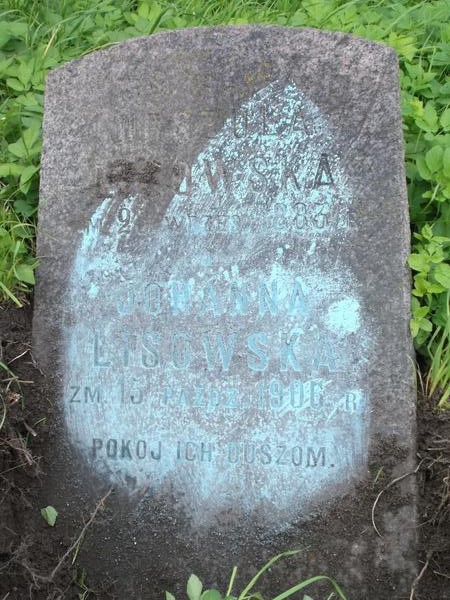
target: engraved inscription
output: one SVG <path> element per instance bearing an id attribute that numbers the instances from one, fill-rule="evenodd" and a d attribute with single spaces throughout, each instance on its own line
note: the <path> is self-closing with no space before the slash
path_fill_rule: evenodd
<path id="1" fill-rule="evenodd" d="M 367 364 L 375 333 L 364 311 L 364 294 L 351 267 L 343 262 L 338 250 L 352 232 L 350 217 L 354 200 L 334 137 L 335 133 L 317 107 L 292 83 L 272 81 L 225 118 L 222 126 L 189 165 L 176 158 L 163 165 L 150 156 L 137 163 L 122 161 L 109 165 L 110 194 L 96 210 L 83 234 L 73 266 L 68 301 L 73 313 L 66 340 L 65 418 L 75 446 L 101 475 L 126 489 L 128 483 L 154 491 L 175 488 L 193 520 L 204 522 L 238 501 L 243 512 L 262 510 L 269 519 L 288 518 L 292 511 L 332 497 L 340 487 L 358 478 L 366 469 L 370 403 L 366 383 Z M 128 182 L 149 184 L 148 189 L 169 188 L 172 197 L 159 223 L 145 221 L 142 210 L 153 198 L 121 195 L 120 188 Z"/>

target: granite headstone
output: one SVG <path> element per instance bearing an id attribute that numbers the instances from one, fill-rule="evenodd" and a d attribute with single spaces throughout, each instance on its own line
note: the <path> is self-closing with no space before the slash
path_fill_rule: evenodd
<path id="1" fill-rule="evenodd" d="M 192 572 L 222 587 L 234 563 L 240 565 L 243 579 L 266 558 L 282 550 L 305 546 L 305 553 L 273 573 L 272 588 L 321 571 L 338 578 L 352 599 L 404 597 L 415 575 L 415 503 L 413 478 L 406 478 L 384 494 L 371 514 L 375 496 L 391 479 L 413 470 L 415 392 L 408 327 L 410 283 L 406 260 L 409 244 L 397 61 L 393 49 L 340 33 L 257 26 L 185 30 L 137 39 L 88 55 L 49 73 L 46 90 L 38 248 L 41 259 L 35 305 L 34 348 L 40 366 L 53 383 L 56 412 L 44 497 L 59 510 L 68 527 L 112 487 L 106 515 L 85 540 L 80 557 L 92 580 L 111 579 L 115 591 L 136 599 L 161 598 L 163 589 L 174 589 Z"/>

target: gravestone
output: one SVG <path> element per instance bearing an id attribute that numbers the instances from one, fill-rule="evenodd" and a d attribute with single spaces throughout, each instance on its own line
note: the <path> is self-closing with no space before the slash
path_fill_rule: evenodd
<path id="1" fill-rule="evenodd" d="M 415 572 L 415 496 L 411 476 L 385 491 L 371 512 L 376 496 L 391 480 L 414 469 L 414 383 L 408 327 L 410 283 L 406 261 L 409 239 L 396 54 L 387 47 L 343 34 L 267 26 L 185 30 L 136 39 L 84 57 L 49 73 L 46 90 L 38 248 L 41 259 L 35 305 L 34 348 L 40 366 L 53 383 L 56 414 L 43 499 L 60 510 L 61 527 L 75 524 L 112 487 L 105 513 L 84 542 L 80 557 L 91 581 L 110 580 L 115 591 L 137 599 L 160 598 L 164 589 L 174 590 L 193 571 L 211 584 L 224 585 L 233 564 L 239 564 L 242 580 L 268 557 L 286 549 L 307 548 L 301 556 L 272 572 L 272 590 L 310 575 L 325 573 L 337 578 L 353 599 L 405 597 Z"/>

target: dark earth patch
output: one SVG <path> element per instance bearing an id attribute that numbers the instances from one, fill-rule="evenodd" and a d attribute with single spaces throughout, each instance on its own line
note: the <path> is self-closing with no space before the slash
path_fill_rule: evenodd
<path id="1" fill-rule="evenodd" d="M 16 309 L 3 306 L 0 310 L 1 360 L 15 375 L 2 371 L 2 396 L 7 408 L 7 418 L 0 432 L 0 600 L 44 600 L 92 598 L 107 599 L 117 598 L 113 573 L 105 572 L 104 580 L 90 588 L 90 564 L 85 561 L 83 551 L 92 556 L 93 539 L 106 541 L 110 523 L 123 499 L 110 495 L 101 506 L 85 500 L 90 494 L 82 488 L 77 496 L 77 509 L 58 506 L 60 514 L 55 527 L 49 527 L 39 514 L 43 504 L 41 486 L 43 474 L 52 472 L 52 464 L 44 463 L 45 448 L 52 443 L 54 411 L 46 381 L 35 366 L 31 353 L 31 307 Z M 418 572 L 424 569 L 415 593 L 416 600 L 447 600 L 450 596 L 450 484 L 450 413 L 435 413 L 431 402 L 420 400 L 418 409 L 418 459 L 421 465 L 417 476 L 420 495 L 418 520 L 419 554 Z M 234 563 L 234 558 L 226 553 L 232 539 L 239 537 L 240 529 L 233 525 L 235 519 L 230 515 L 230 538 L 225 545 L 220 537 L 210 537 L 211 553 L 217 557 L 215 572 L 203 572 L 201 563 L 196 559 L 186 523 L 178 523 L 177 540 L 161 539 L 161 564 L 166 572 L 177 572 L 176 563 L 182 559 L 210 585 L 224 585 Z M 316 539 L 326 531 L 331 540 L 338 522 L 367 523 L 367 508 L 392 479 L 390 471 L 402 457 L 402 450 L 393 441 L 389 450 L 380 448 L 384 457 L 391 456 L 390 464 L 384 461 L 383 469 L 372 486 L 360 486 L 356 496 L 361 500 L 356 506 L 353 497 L 341 497 L 337 503 L 328 507 L 326 529 L 322 519 L 320 532 L 315 530 L 313 519 L 306 525 L 309 539 Z M 270 550 L 265 543 L 264 532 L 255 529 L 247 543 L 247 571 L 256 570 L 270 555 Z M 360 564 L 361 571 L 371 578 L 371 599 L 391 600 L 385 591 L 388 587 L 388 569 L 380 565 L 379 571 L 370 573 Z M 266 581 L 276 582 L 273 588 L 280 591 L 306 574 L 301 569 L 302 557 L 291 558 L 292 571 L 289 583 L 282 579 L 283 569 L 273 568 Z M 181 591 L 186 582 L 161 581 L 158 571 L 158 560 L 148 565 L 147 579 L 150 586 L 153 578 L 160 581 L 161 589 L 155 590 L 153 595 L 162 599 L 165 585 L 172 591 Z M 405 501 L 399 486 L 393 485 L 381 495 L 377 507 L 381 510 L 384 503 L 394 506 Z M 306 550 L 308 563 L 320 573 L 322 564 L 328 557 L 317 555 L 312 547 Z M 133 543 L 133 532 L 123 532 L 123 554 L 125 558 Z M 286 549 L 292 549 L 299 541 L 289 535 L 283 538 Z M 342 539 L 343 556 L 351 541 Z M 372 456 L 373 472 L 378 464 L 375 450 Z M 96 547 L 99 557 L 107 551 L 107 547 Z M 324 590 L 321 595 L 313 594 L 313 598 L 328 598 Z M 158 503 L 154 501 L 149 510 L 158 511 Z M 79 535 L 84 530 L 83 539 L 77 544 Z M 86 527 L 96 509 L 95 519 Z"/>

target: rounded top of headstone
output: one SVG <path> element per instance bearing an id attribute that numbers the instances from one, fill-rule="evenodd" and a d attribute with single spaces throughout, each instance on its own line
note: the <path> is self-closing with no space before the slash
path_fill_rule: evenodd
<path id="1" fill-rule="evenodd" d="M 182 51 L 196 52 L 217 47 L 221 49 L 226 47 L 229 54 L 236 54 L 238 59 L 244 47 L 253 52 L 256 48 L 263 54 L 276 48 L 283 54 L 299 54 L 300 60 L 302 50 L 308 48 L 308 55 L 313 48 L 317 55 L 328 55 L 333 52 L 341 58 L 347 56 L 350 63 L 353 59 L 356 52 L 366 55 L 368 69 L 374 59 L 397 62 L 397 55 L 394 49 L 384 44 L 346 33 L 335 31 L 327 31 L 310 28 L 300 28 L 276 25 L 222 25 L 213 27 L 198 27 L 159 32 L 152 35 L 129 39 L 83 56 L 49 71 L 47 77 L 51 78 L 73 74 L 81 67 L 92 68 L 95 63 L 103 64 L 109 60 L 116 60 L 121 54 L 128 59 L 136 61 L 144 57 L 147 61 L 154 54 L 156 60 L 163 53 L 171 54 Z"/>

